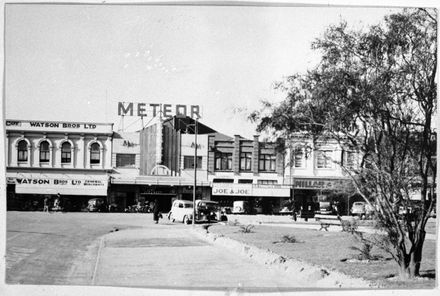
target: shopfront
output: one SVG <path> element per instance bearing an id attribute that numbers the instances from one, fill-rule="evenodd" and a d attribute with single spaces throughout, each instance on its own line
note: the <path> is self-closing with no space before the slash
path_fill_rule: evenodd
<path id="1" fill-rule="evenodd" d="M 342 213 L 346 212 L 348 207 L 347 202 L 348 198 L 353 194 L 354 190 L 350 179 L 332 178 L 295 178 L 293 181 L 293 187 L 292 194 L 295 204 L 295 209 L 310 209 L 317 212 L 320 208 L 320 203 L 324 204 L 328 204 L 329 207 L 336 203 Z"/>
<path id="2" fill-rule="evenodd" d="M 246 212 L 254 214 L 278 214 L 284 202 L 290 198 L 290 187 L 282 185 L 267 185 L 223 183 L 212 183 L 212 200 L 219 202 L 220 206 L 233 208 L 234 201 L 246 201 Z"/>
<path id="3" fill-rule="evenodd" d="M 7 173 L 8 187 L 8 209 L 24 210 L 40 210 L 46 197 L 52 202 L 60 194 L 62 206 L 66 211 L 79 211 L 85 208 L 89 199 L 96 197 L 101 197 L 106 199 L 108 188 L 108 178 L 106 174 L 82 174 L 70 172 L 68 173 L 50 173 L 19 172 L 15 173 Z"/>
<path id="4" fill-rule="evenodd" d="M 119 207 L 124 209 L 135 204 L 139 203 L 147 205 L 157 201 L 161 212 L 168 212 L 171 208 L 173 201 L 177 199 L 193 200 L 193 180 L 179 177 L 169 176 L 148 176 L 126 177 L 117 177 L 115 174 L 111 179 L 109 198 L 112 203 L 116 203 Z M 197 181 L 196 199 L 203 199 L 210 200 L 211 194 L 208 182 Z"/>

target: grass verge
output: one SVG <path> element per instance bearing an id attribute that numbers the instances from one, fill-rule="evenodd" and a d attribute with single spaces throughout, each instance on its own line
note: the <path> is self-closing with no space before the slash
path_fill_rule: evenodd
<path id="1" fill-rule="evenodd" d="M 264 249 L 268 249 L 282 256 L 324 267 L 341 272 L 354 277 L 363 278 L 377 283 L 384 288 L 423 289 L 435 287 L 435 246 L 435 241 L 431 240 L 425 241 L 421 271 L 422 277 L 408 281 L 402 281 L 396 278 L 398 264 L 385 252 L 373 246 L 372 254 L 386 259 L 385 260 L 365 262 L 354 262 L 348 259 L 356 258 L 359 253 L 351 247 L 356 246 L 361 248 L 361 243 L 348 233 L 342 232 L 328 232 L 306 229 L 259 225 L 254 227 L 251 232 L 247 233 L 240 231 L 240 225 L 217 225 L 210 227 L 210 232 L 222 235 L 238 241 Z M 295 237 L 295 242 L 284 241 L 284 237 Z"/>

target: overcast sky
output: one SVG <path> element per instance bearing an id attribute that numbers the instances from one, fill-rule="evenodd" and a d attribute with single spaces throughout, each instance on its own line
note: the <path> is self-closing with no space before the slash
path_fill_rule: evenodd
<path id="1" fill-rule="evenodd" d="M 121 120 L 117 113 L 117 102 L 133 102 L 184 104 L 196 104 L 202 107 L 202 122 L 219 131 L 230 135 L 239 134 L 248 138 L 255 134 L 255 126 L 246 120 L 246 114 L 260 106 L 259 102 L 262 98 L 278 102 L 284 95 L 273 91 L 273 83 L 296 72 L 303 72 L 317 63 L 317 53 L 311 52 L 310 45 L 313 40 L 321 35 L 329 24 L 335 24 L 344 18 L 351 26 L 359 28 L 380 22 L 385 14 L 389 14 L 393 10 L 382 8 L 277 7 L 186 6 L 96 5 L 6 5 L 5 44 L 6 66 L 5 79 L 6 109 L 5 118 L 10 119 L 97 122 L 115 122 L 115 130 L 121 127 Z M 127 130 L 138 130 L 142 125 L 137 117 L 125 117 L 124 125 Z"/>

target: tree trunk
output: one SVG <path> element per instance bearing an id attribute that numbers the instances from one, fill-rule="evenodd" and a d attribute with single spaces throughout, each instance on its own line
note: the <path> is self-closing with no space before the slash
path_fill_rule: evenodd
<path id="1" fill-rule="evenodd" d="M 401 254 L 400 258 L 398 263 L 400 267 L 399 272 L 399 277 L 402 279 L 407 279 L 416 277 L 420 275 L 420 269 L 422 257 L 422 253 L 425 236 L 425 231 L 421 231 L 416 234 L 416 239 L 414 243 L 413 247 L 408 254 L 405 254 L 404 251 L 400 250 Z"/>

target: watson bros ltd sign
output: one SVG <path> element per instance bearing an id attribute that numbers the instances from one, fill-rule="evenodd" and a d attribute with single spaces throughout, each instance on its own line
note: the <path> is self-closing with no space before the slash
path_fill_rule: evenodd
<path id="1" fill-rule="evenodd" d="M 43 129 L 45 130 L 49 130 L 67 132 L 91 132 L 95 133 L 97 132 L 108 133 L 112 133 L 112 128 L 110 124 L 79 123 L 75 122 L 65 122 L 43 121 L 26 121 L 10 120 L 5 121 L 6 129 L 11 130 L 20 130 L 39 131 Z"/>
<path id="2" fill-rule="evenodd" d="M 48 194 L 56 194 L 56 193 L 72 195 L 107 195 L 108 180 L 90 179 L 75 179 L 51 178 L 33 177 L 35 178 L 15 178 L 16 189 L 16 193 Z"/>
<path id="3" fill-rule="evenodd" d="M 154 117 L 160 113 L 161 113 L 163 117 L 168 118 L 178 115 L 188 116 L 194 119 L 200 119 L 200 105 L 185 105 L 179 104 L 175 105 L 171 104 L 145 103 L 123 102 L 118 102 L 118 116 L 134 116 L 145 117 L 149 116 Z"/>

